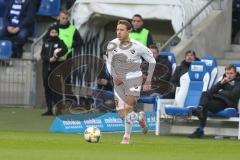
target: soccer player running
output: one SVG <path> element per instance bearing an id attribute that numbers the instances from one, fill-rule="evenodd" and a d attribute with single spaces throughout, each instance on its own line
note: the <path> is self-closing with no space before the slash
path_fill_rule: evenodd
<path id="1" fill-rule="evenodd" d="M 134 40 L 129 38 L 129 34 L 131 31 L 131 25 L 128 21 L 124 20 L 119 20 L 117 26 L 116 33 L 117 31 L 117 38 L 109 42 L 106 53 L 107 57 L 107 67 L 110 73 L 113 78 L 114 86 L 114 92 L 116 109 L 120 117 L 125 123 L 125 133 L 121 142 L 121 144 L 130 144 L 130 136 L 132 129 L 132 125 L 134 121 L 138 121 L 142 129 L 143 133 L 147 133 L 146 117 L 144 112 L 142 111 L 138 113 L 134 112 L 133 108 L 139 98 L 142 84 L 142 72 L 140 66 L 142 62 L 142 56 L 149 64 L 148 71 L 148 75 L 146 80 L 143 86 L 143 91 L 148 91 L 151 87 L 151 81 L 155 66 L 155 60 L 150 50 L 146 47 L 138 42 Z"/>

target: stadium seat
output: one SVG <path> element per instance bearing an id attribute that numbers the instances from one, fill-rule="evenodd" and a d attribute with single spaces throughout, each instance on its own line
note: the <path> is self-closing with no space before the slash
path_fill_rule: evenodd
<path id="1" fill-rule="evenodd" d="M 236 67 L 238 72 L 240 73 L 240 63 L 238 64 L 234 64 Z"/>
<path id="2" fill-rule="evenodd" d="M 165 110 L 165 114 L 172 116 L 191 116 L 192 114 L 192 108 L 197 107 L 199 103 L 200 98 L 203 91 L 206 91 L 209 83 L 210 78 L 209 74 L 206 70 L 206 66 L 204 62 L 198 61 L 193 61 L 191 65 L 188 72 L 183 75 L 180 79 L 180 86 L 179 91 L 175 97 L 174 104 L 167 105 L 166 104 L 164 108 Z"/>
<path id="3" fill-rule="evenodd" d="M 0 29 L 4 28 L 3 27 L 3 19 L 4 18 L 0 17 Z"/>
<path id="4" fill-rule="evenodd" d="M 12 45 L 11 41 L 5 40 L 0 40 L 0 58 L 1 60 L 5 60 L 10 58 L 12 54 Z"/>
<path id="5" fill-rule="evenodd" d="M 214 82 L 216 79 L 218 71 L 216 58 L 214 56 L 210 55 L 206 55 L 202 57 L 201 60 L 203 62 L 206 64 L 206 69 L 210 76 L 210 80 L 208 88 L 212 88 L 211 87 L 214 83 Z"/>
<path id="6" fill-rule="evenodd" d="M 227 108 L 219 112 L 215 113 L 210 112 L 207 114 L 211 117 L 220 117 L 225 118 L 238 117 L 239 116 L 237 110 L 234 108 Z"/>
<path id="7" fill-rule="evenodd" d="M 0 0 L 0 17 L 3 17 L 4 11 L 5 6 L 6 8 L 7 0 Z"/>
<path id="8" fill-rule="evenodd" d="M 37 13 L 37 15 L 44 16 L 58 16 L 59 14 L 60 9 L 61 5 L 61 0 L 41 0 L 41 3 L 39 9 Z"/>
<path id="9" fill-rule="evenodd" d="M 175 72 L 176 66 L 176 61 L 174 53 L 170 52 L 160 52 L 160 55 L 165 56 L 167 56 L 169 61 L 172 65 L 172 76 L 174 72 Z"/>
<path id="10" fill-rule="evenodd" d="M 146 96 L 144 97 L 140 97 L 138 101 L 138 102 L 143 103 L 149 104 L 153 104 L 153 111 L 156 112 L 157 111 L 158 101 L 159 97 L 157 96 Z"/>

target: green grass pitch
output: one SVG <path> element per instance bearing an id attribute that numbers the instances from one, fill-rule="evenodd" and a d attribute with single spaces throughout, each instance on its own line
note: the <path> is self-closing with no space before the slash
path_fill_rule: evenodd
<path id="1" fill-rule="evenodd" d="M 216 140 L 210 137 L 199 140 L 194 140 L 186 138 L 186 136 L 156 136 L 152 133 L 145 135 L 138 133 L 133 133 L 130 145 L 120 145 L 122 134 L 109 134 L 103 133 L 99 143 L 94 144 L 85 142 L 82 134 L 71 134 L 49 133 L 48 130 L 54 118 L 52 117 L 41 117 L 40 115 L 44 110 L 40 109 L 6 108 L 0 108 L 0 160 L 80 160 L 149 160 L 147 159 L 156 160 L 219 160 L 234 160 L 234 159 L 238 160 L 240 156 L 240 141 L 228 139 Z"/>

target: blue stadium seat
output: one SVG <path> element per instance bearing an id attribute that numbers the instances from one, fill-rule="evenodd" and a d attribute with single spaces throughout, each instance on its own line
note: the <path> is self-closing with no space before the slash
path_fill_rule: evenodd
<path id="1" fill-rule="evenodd" d="M 170 52 L 160 52 L 160 55 L 165 56 L 167 56 L 169 61 L 172 65 L 172 76 L 174 72 L 175 72 L 176 66 L 176 61 L 174 53 Z"/>
<path id="2" fill-rule="evenodd" d="M 149 104 L 153 104 L 153 111 L 156 112 L 157 110 L 158 101 L 159 97 L 157 96 L 146 96 L 144 97 L 140 97 L 138 101 L 138 102 L 143 103 Z"/>
<path id="3" fill-rule="evenodd" d="M 0 17 L 0 29 L 4 28 L 3 27 L 3 19 L 4 18 Z"/>
<path id="4" fill-rule="evenodd" d="M 176 116 L 191 116 L 192 114 L 192 108 L 197 107 L 199 103 L 199 102 L 202 92 L 207 90 L 210 79 L 209 73 L 206 70 L 206 66 L 204 62 L 198 61 L 194 61 L 191 65 L 188 72 L 183 75 L 180 79 L 180 86 L 179 91 L 175 97 L 175 101 L 174 104 L 169 105 L 165 105 L 165 112 L 167 115 Z"/>
<path id="5" fill-rule="evenodd" d="M 5 40 L 0 40 L 0 58 L 1 60 L 5 60 L 10 58 L 12 54 L 12 45 L 11 41 Z"/>
<path id="6" fill-rule="evenodd" d="M 61 5 L 61 0 L 41 0 L 41 3 L 39 9 L 37 13 L 37 15 L 44 16 L 58 16 L 59 14 L 60 9 Z"/>
<path id="7" fill-rule="evenodd" d="M 218 71 L 216 58 L 214 56 L 210 55 L 206 55 L 202 57 L 201 60 L 203 62 L 206 64 L 206 69 L 210 76 L 210 80 L 208 88 L 211 88 L 215 81 L 217 76 Z"/>
<path id="8" fill-rule="evenodd" d="M 208 112 L 208 115 L 211 117 L 221 117 L 225 118 L 238 117 L 239 115 L 238 116 L 238 111 L 234 108 L 227 108 L 221 111 L 216 113 Z"/>
<path id="9" fill-rule="evenodd" d="M 234 64 L 236 67 L 238 72 L 240 73 L 240 63 L 238 64 Z"/>
<path id="10" fill-rule="evenodd" d="M 3 17 L 4 13 L 4 10 L 6 6 L 7 2 L 7 0 L 0 0 L 0 17 Z"/>

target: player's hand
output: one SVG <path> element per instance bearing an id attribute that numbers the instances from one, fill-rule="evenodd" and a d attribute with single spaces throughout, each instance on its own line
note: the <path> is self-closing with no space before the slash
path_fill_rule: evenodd
<path id="1" fill-rule="evenodd" d="M 117 79 L 114 79 L 114 84 L 118 86 L 122 84 L 123 82 L 119 79 L 115 78 Z"/>
<path id="2" fill-rule="evenodd" d="M 143 86 L 143 91 L 147 91 L 151 89 L 151 82 L 145 82 Z"/>

